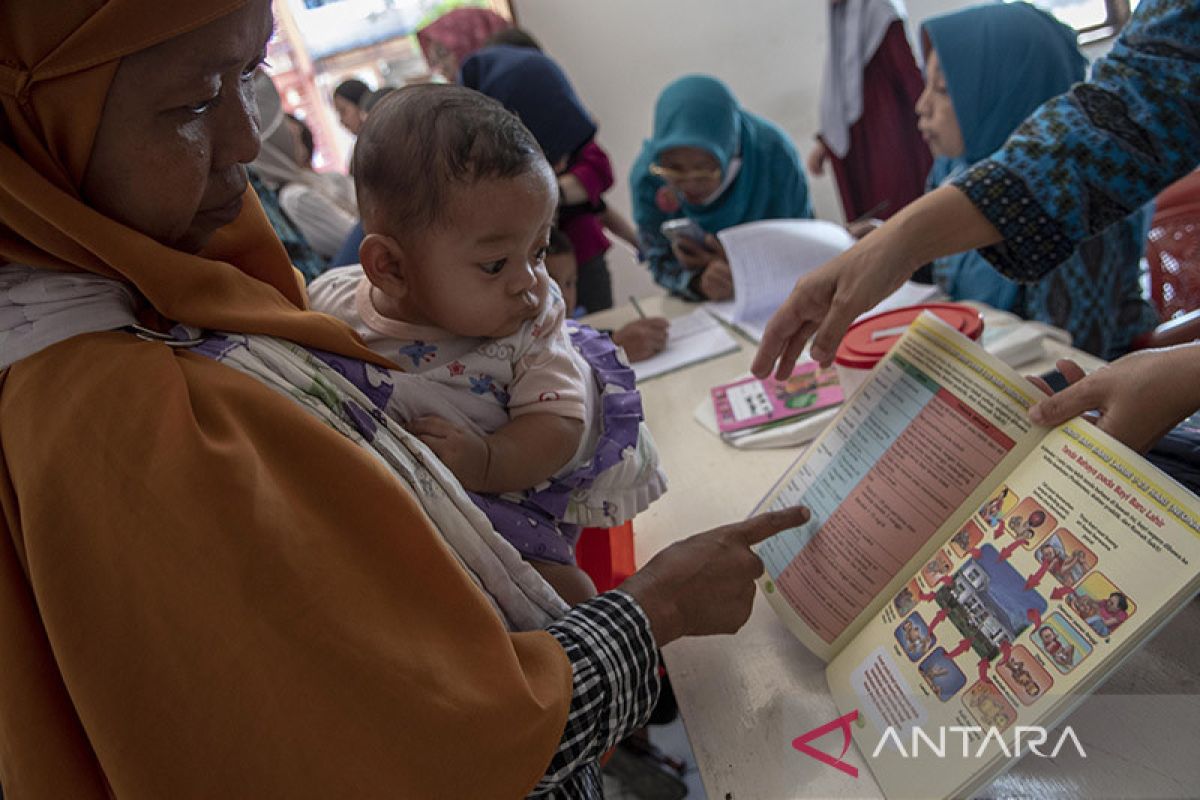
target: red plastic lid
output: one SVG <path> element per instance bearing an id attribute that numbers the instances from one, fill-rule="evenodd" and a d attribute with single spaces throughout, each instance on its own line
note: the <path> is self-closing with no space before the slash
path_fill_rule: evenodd
<path id="1" fill-rule="evenodd" d="M 973 340 L 978 340 L 983 331 L 983 318 L 976 308 L 956 303 L 931 303 L 905 307 L 885 312 L 863 319 L 851 326 L 836 352 L 835 361 L 840 366 L 856 369 L 871 369 L 882 359 L 914 320 L 924 311 L 931 311 L 942 320 Z"/>

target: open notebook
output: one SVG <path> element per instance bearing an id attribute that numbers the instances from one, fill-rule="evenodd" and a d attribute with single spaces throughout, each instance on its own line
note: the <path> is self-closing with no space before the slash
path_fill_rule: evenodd
<path id="1" fill-rule="evenodd" d="M 827 221 L 789 219 L 753 222 L 725 229 L 717 235 L 726 251 L 733 276 L 736 296 L 732 300 L 707 304 L 708 311 L 736 328 L 756 342 L 761 340 L 767 322 L 789 294 L 800 277 L 822 265 L 851 246 L 855 241 L 842 227 Z M 867 313 L 872 314 L 927 301 L 938 293 L 938 287 L 907 282 L 893 294 Z"/>
<path id="2" fill-rule="evenodd" d="M 646 360 L 636 362 L 631 365 L 639 382 L 692 364 L 719 356 L 739 349 L 738 343 L 720 323 L 702 309 L 697 309 L 688 314 L 671 320 L 668 332 L 668 344 L 664 350 Z"/>

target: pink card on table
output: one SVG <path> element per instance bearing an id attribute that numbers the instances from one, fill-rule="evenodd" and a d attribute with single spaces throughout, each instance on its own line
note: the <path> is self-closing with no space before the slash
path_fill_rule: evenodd
<path id="1" fill-rule="evenodd" d="M 782 382 L 771 378 L 762 380 L 752 377 L 712 388 L 711 393 L 719 429 L 724 434 L 767 425 L 815 413 L 840 404 L 844 400 L 842 390 L 838 383 L 836 370 L 832 367 L 823 369 L 814 361 L 798 363 L 790 378 Z"/>

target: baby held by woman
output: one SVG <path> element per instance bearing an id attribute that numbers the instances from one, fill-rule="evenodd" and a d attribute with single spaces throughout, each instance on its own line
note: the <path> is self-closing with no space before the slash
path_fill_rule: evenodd
<path id="1" fill-rule="evenodd" d="M 633 374 L 608 338 L 588 328 L 564 323 L 565 305 L 543 265 L 558 198 L 555 176 L 532 135 L 515 116 L 494 101 L 467 88 L 423 84 L 398 90 L 375 107 L 359 137 L 354 158 L 357 195 L 366 236 L 359 251 L 362 264 L 330 271 L 309 286 L 312 307 L 346 321 L 376 350 L 403 368 L 385 409 L 419 437 L 457 477 L 497 529 L 571 603 L 595 592 L 586 576 L 574 566 L 574 545 L 581 525 L 612 526 L 631 518 L 666 490 L 653 444 L 644 426 Z"/>

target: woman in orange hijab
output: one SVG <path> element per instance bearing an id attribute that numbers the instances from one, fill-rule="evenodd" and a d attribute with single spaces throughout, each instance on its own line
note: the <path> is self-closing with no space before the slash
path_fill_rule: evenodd
<path id="1" fill-rule="evenodd" d="M 747 545 L 804 518 L 796 509 L 692 537 L 662 553 L 620 588 L 569 611 L 493 532 L 431 453 L 378 412 L 377 397 L 401 379 L 335 320 L 306 311 L 303 289 L 246 182 L 244 166 L 259 150 L 251 80 L 273 26 L 268 0 L 211 0 L 166 4 L 153 0 L 8 0 L 0 6 L 0 581 L 0 632 L 6 651 L 0 681 L 0 785 L 14 797 L 493 797 L 595 795 L 594 756 L 643 721 L 657 692 L 655 647 L 682 635 L 734 631 L 748 615 L 759 563 Z"/>

